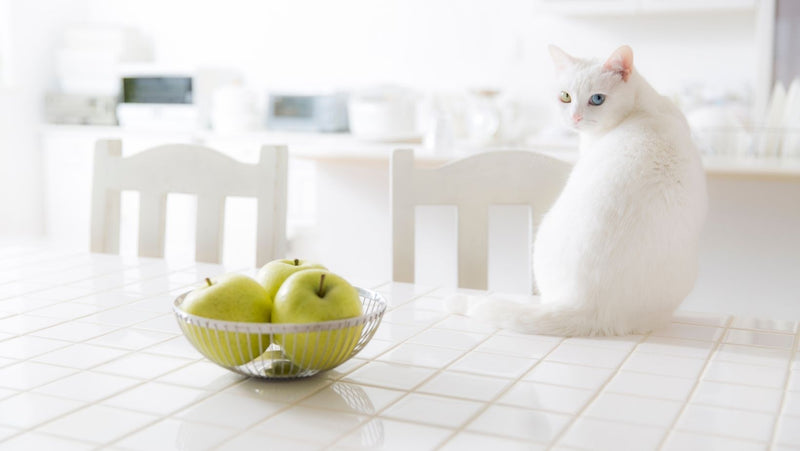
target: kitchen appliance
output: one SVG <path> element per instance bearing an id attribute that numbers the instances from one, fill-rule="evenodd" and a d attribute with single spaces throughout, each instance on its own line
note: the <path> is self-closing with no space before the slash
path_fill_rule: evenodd
<path id="1" fill-rule="evenodd" d="M 116 96 L 90 95 L 55 93 L 48 93 L 45 97 L 44 113 L 46 122 L 56 124 L 95 125 L 105 125 L 109 126 L 117 124 L 116 109 L 118 101 Z"/>
<path id="2" fill-rule="evenodd" d="M 155 66 L 151 67 L 130 69 L 121 73 L 120 102 L 117 108 L 117 116 L 121 126 L 154 129 L 190 130 L 198 127 L 199 119 L 198 109 L 195 104 L 194 87 L 194 74 L 189 71 L 169 71 Z"/>
<path id="3" fill-rule="evenodd" d="M 257 117 L 255 111 L 254 94 L 243 85 L 241 81 L 236 81 L 221 86 L 214 90 L 211 100 L 210 125 L 214 131 L 222 133 L 241 133 L 256 128 Z"/>
<path id="4" fill-rule="evenodd" d="M 277 92 L 268 94 L 266 113 L 266 127 L 273 130 L 313 132 L 343 132 L 348 130 L 347 96 L 343 93 L 301 93 Z"/>
<path id="5" fill-rule="evenodd" d="M 382 141 L 415 141 L 421 139 L 417 124 L 417 97 L 412 91 L 401 87 L 387 86 L 380 86 L 359 91 L 352 94 L 348 103 L 350 130 L 355 137 L 362 139 Z"/>

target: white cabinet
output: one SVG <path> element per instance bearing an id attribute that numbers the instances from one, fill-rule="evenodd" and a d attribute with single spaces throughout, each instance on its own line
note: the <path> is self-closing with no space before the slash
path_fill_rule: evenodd
<path id="1" fill-rule="evenodd" d="M 638 9 L 639 0 L 568 0 L 564 1 L 560 0 L 539 0 L 537 3 L 537 11 L 567 15 L 591 15 L 632 14 Z"/>
<path id="2" fill-rule="evenodd" d="M 0 89 L 1 89 L 10 82 L 9 62 L 10 46 L 11 39 L 10 34 L 10 7 L 9 0 L 0 0 Z"/>
<path id="3" fill-rule="evenodd" d="M 705 0 L 701 1 L 693 0 L 639 0 L 639 9 L 644 12 L 702 12 L 700 11 L 714 12 L 737 11 L 737 10 L 748 11 L 755 11 L 758 0 Z"/>
<path id="4" fill-rule="evenodd" d="M 694 12 L 756 11 L 758 0 L 711 0 L 707 1 L 687 0 L 538 0 L 536 6 L 537 11 L 575 16 L 594 15 L 622 15 Z"/>

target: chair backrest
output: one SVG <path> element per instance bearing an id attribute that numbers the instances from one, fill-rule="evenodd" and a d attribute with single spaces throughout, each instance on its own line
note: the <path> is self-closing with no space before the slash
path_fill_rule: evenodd
<path id="1" fill-rule="evenodd" d="M 400 149 L 393 152 L 391 162 L 392 280 L 403 282 L 414 282 L 415 236 L 415 206 L 420 205 L 455 205 L 457 209 L 457 238 L 458 286 L 464 288 L 487 289 L 488 233 L 488 213 L 490 205 L 529 205 L 533 236 L 543 214 L 549 209 L 560 193 L 570 173 L 572 165 L 559 159 L 528 151 L 491 151 L 463 158 L 434 169 L 415 168 L 413 150 Z"/>
<path id="2" fill-rule="evenodd" d="M 270 260 L 284 257 L 286 245 L 285 231 L 286 225 L 288 152 L 286 146 L 265 146 L 260 149 L 259 161 L 256 165 L 239 162 L 208 147 L 185 144 L 171 144 L 156 147 L 122 158 L 122 143 L 118 140 L 100 140 L 96 145 L 94 158 L 90 248 L 92 252 L 119 253 L 120 219 L 120 195 L 123 190 L 138 191 L 140 195 L 138 252 L 140 256 L 163 257 L 166 219 L 166 202 L 168 193 L 180 193 L 197 195 L 196 236 L 196 261 L 221 263 L 224 228 L 225 201 L 227 196 L 253 197 L 257 199 L 256 265 L 260 266 Z"/>

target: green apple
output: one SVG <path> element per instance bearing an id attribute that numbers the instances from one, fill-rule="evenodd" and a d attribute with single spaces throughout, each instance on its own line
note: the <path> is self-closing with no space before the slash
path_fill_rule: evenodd
<path id="1" fill-rule="evenodd" d="M 205 284 L 188 293 L 180 306 L 184 311 L 193 315 L 216 320 L 243 322 L 269 322 L 271 317 L 272 301 L 263 287 L 253 279 L 241 274 L 228 274 L 212 279 L 206 278 Z M 220 331 L 191 325 L 190 332 L 200 347 L 201 352 L 215 362 L 229 366 L 236 366 L 249 362 L 263 353 L 270 344 L 269 335 L 252 334 L 237 332 Z"/>
<path id="2" fill-rule="evenodd" d="M 306 260 L 298 259 L 280 259 L 268 262 L 259 270 L 256 276 L 256 280 L 266 289 L 270 299 L 274 298 L 280 287 L 287 278 L 296 272 L 309 269 L 326 269 L 323 265 Z"/>
<path id="3" fill-rule="evenodd" d="M 313 323 L 359 317 L 362 313 L 362 306 L 357 290 L 342 277 L 321 269 L 310 269 L 292 274 L 285 280 L 275 296 L 272 319 L 273 323 Z M 293 364 L 305 369 L 312 369 L 321 371 L 333 368 L 349 358 L 361 335 L 362 325 L 334 330 L 277 335 L 273 338 Z"/>

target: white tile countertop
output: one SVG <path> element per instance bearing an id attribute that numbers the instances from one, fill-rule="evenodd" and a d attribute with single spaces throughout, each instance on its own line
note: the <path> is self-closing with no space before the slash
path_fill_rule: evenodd
<path id="1" fill-rule="evenodd" d="M 247 378 L 207 362 L 182 336 L 171 309 L 173 299 L 207 276 L 226 271 L 220 266 L 54 250 L 37 244 L 0 246 L 0 450 L 63 449 L 163 450 L 174 449 L 304 449 L 497 450 L 531 449 L 732 450 L 796 449 L 800 444 L 800 364 L 797 325 L 795 321 L 750 319 L 679 311 L 671 327 L 648 335 L 613 338 L 569 339 L 512 333 L 443 312 L 442 301 L 452 291 L 399 283 L 360 285 L 383 293 L 391 305 L 373 339 L 362 352 L 338 368 L 306 379 L 276 382 Z"/>

